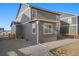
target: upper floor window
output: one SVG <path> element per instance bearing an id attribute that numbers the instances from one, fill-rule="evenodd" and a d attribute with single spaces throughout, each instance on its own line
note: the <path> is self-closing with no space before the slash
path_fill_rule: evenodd
<path id="1" fill-rule="evenodd" d="M 43 26 L 43 33 L 46 34 L 52 34 L 53 32 L 53 25 L 49 23 L 44 23 Z"/>
<path id="2" fill-rule="evenodd" d="M 60 16 L 58 15 L 56 15 L 56 20 L 60 20 Z"/>
<path id="3" fill-rule="evenodd" d="M 69 25 L 70 24 L 72 23 L 72 19 L 70 17 L 68 20 Z"/>
<path id="4" fill-rule="evenodd" d="M 33 9 L 32 10 L 32 16 L 31 14 L 33 20 L 34 19 L 37 17 L 37 10 Z"/>

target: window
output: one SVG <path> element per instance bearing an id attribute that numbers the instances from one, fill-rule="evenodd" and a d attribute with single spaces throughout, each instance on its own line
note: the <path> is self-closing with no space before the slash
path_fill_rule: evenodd
<path id="1" fill-rule="evenodd" d="M 52 24 L 48 23 L 44 23 L 43 28 L 43 33 L 46 34 L 52 34 L 53 32 L 53 28 Z"/>
<path id="2" fill-rule="evenodd" d="M 72 23 L 72 19 L 70 17 L 68 20 L 69 25 L 70 24 Z"/>
<path id="3" fill-rule="evenodd" d="M 59 15 L 56 15 L 56 20 L 59 20 L 60 19 Z"/>
<path id="4" fill-rule="evenodd" d="M 34 9 L 32 9 L 32 19 L 35 19 L 37 15 L 37 11 Z"/>
<path id="5" fill-rule="evenodd" d="M 36 34 L 36 23 L 32 23 L 32 34 Z"/>

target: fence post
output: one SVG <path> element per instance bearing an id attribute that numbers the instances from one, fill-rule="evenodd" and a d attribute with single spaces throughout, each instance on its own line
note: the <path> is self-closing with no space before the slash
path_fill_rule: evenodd
<path id="1" fill-rule="evenodd" d="M 10 32 L 9 34 L 9 40 L 10 38 Z"/>

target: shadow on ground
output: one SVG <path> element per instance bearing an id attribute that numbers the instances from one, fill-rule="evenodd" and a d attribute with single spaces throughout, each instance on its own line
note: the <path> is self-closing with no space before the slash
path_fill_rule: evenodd
<path id="1" fill-rule="evenodd" d="M 17 53 L 17 55 L 21 56 L 25 56 L 25 54 L 24 54 L 19 51 L 18 50 L 18 49 L 30 46 L 34 45 L 34 44 L 28 41 L 24 40 L 0 40 L 0 56 L 8 56 L 7 52 L 11 51 L 15 51 L 13 52 Z"/>

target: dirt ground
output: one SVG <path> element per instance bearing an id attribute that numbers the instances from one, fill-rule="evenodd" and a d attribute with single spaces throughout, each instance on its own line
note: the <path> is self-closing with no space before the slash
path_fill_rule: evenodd
<path id="1" fill-rule="evenodd" d="M 62 47 L 58 48 L 58 52 L 59 51 L 64 54 L 60 54 L 60 55 L 67 56 L 79 56 L 79 42 L 75 42 L 77 43 L 67 45 Z"/>

